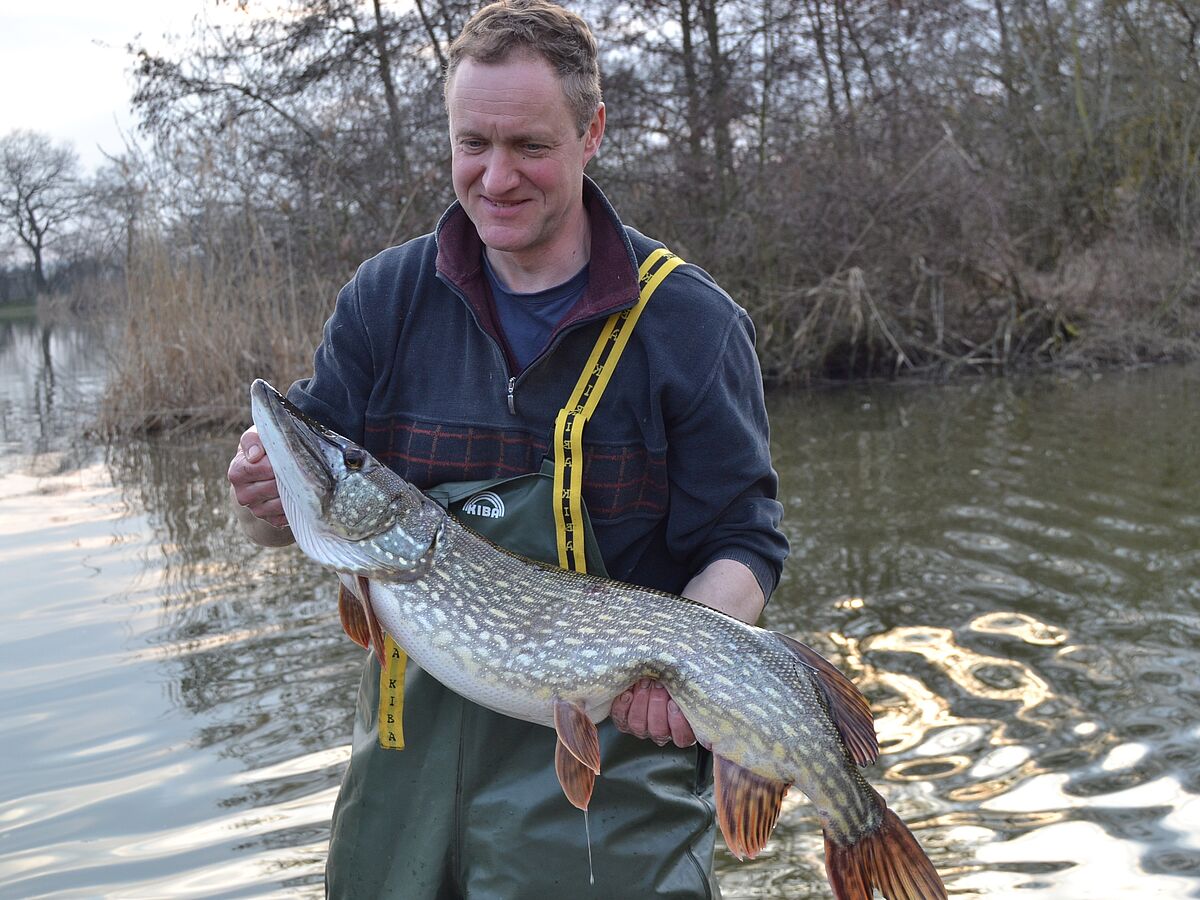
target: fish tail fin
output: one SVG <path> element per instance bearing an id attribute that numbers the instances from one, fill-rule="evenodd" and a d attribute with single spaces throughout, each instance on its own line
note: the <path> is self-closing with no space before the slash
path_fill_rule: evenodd
<path id="1" fill-rule="evenodd" d="M 938 873 L 916 839 L 895 813 L 883 805 L 883 820 L 877 828 L 850 845 L 839 844 L 825 831 L 825 853 L 827 875 L 836 900 L 871 900 L 875 887 L 889 900 L 945 900 L 947 893 Z"/>

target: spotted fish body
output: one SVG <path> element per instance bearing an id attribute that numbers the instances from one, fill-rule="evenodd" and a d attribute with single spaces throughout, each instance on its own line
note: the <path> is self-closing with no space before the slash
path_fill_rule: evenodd
<path id="1" fill-rule="evenodd" d="M 264 382 L 256 381 L 251 391 L 253 411 L 296 541 L 307 554 L 338 572 L 345 586 L 343 622 L 355 638 L 381 652 L 382 632 L 388 632 L 418 665 L 459 694 L 496 712 L 557 729 L 559 740 L 554 763 L 568 800 L 586 810 L 600 763 L 595 724 L 607 717 L 614 699 L 643 677 L 660 680 L 714 758 L 718 823 L 736 855 L 753 856 L 766 844 L 789 785 L 801 788 L 818 809 L 825 833 L 827 872 L 838 900 L 867 900 L 876 886 L 891 900 L 930 900 L 946 896 L 940 878 L 910 833 L 858 771 L 878 753 L 868 704 L 849 681 L 812 649 L 684 598 L 537 563 L 505 551 L 449 517 L 441 508 L 351 442 L 309 421 Z"/>

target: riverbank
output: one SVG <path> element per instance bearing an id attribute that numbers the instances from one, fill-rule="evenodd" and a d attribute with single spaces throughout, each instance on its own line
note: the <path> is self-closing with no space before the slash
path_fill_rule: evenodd
<path id="1" fill-rule="evenodd" d="M 35 317 L 37 312 L 37 306 L 35 302 L 25 303 L 0 304 L 0 322 L 11 321 L 24 321 Z"/>
<path id="2" fill-rule="evenodd" d="M 902 291 L 887 286 L 887 272 L 853 267 L 814 286 L 789 289 L 766 283 L 745 284 L 742 274 L 716 275 L 749 310 L 758 330 L 757 349 L 769 389 L 895 379 L 936 381 L 1059 369 L 1107 369 L 1200 359 L 1200 271 L 1191 255 L 1112 244 L 1083 254 L 1055 272 L 971 270 L 950 277 L 918 272 Z M 90 307 L 111 329 L 107 385 L 97 411 L 97 431 L 112 435 L 242 423 L 246 418 L 246 386 L 258 376 L 283 385 L 310 372 L 312 355 L 341 280 L 299 271 L 266 245 L 250 243 L 235 257 L 174 258 L 161 247 L 146 249 L 125 283 L 108 285 L 109 301 Z"/>

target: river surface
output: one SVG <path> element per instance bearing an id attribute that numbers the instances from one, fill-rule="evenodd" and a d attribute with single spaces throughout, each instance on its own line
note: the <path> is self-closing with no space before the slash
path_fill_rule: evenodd
<path id="1" fill-rule="evenodd" d="M 853 387 L 770 397 L 773 437 L 793 555 L 763 623 L 813 643 L 852 676 L 871 700 L 884 755 L 868 774 L 922 841 L 956 898 L 1200 898 L 1200 367 L 927 385 Z M 224 470 L 234 439 L 173 438 L 105 448 L 83 435 L 103 383 L 105 340 L 96 333 L 27 322 L 0 322 L 0 800 L 0 898 L 319 897 L 330 810 L 345 763 L 361 651 L 340 632 L 330 579 L 293 551 L 254 551 L 237 538 L 225 500 Z M 808 802 L 793 791 L 771 843 L 757 860 L 740 864 L 721 849 L 716 862 L 726 898 L 828 897 L 819 828 Z"/>

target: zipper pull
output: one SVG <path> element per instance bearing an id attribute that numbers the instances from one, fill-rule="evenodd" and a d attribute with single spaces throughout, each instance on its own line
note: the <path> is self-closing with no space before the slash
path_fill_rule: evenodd
<path id="1" fill-rule="evenodd" d="M 516 377 L 510 377 L 508 381 L 507 392 L 507 401 L 510 414 L 516 415 L 514 394 L 516 381 Z"/>

